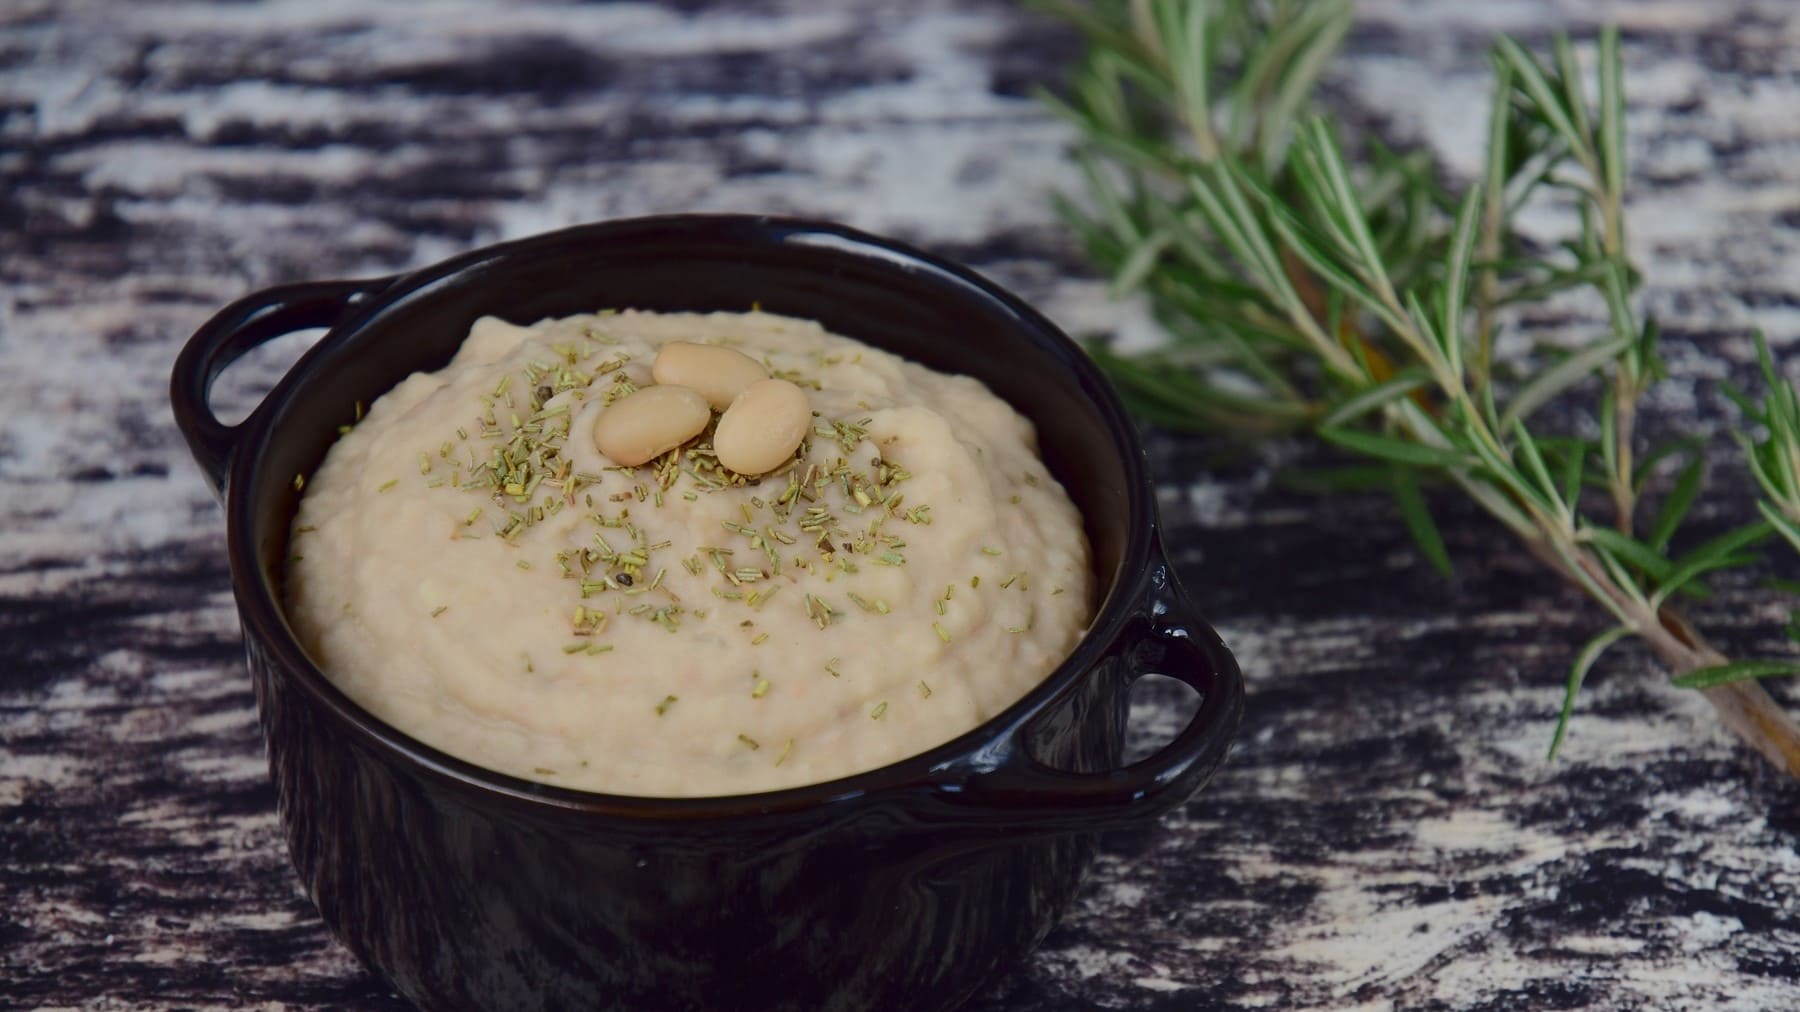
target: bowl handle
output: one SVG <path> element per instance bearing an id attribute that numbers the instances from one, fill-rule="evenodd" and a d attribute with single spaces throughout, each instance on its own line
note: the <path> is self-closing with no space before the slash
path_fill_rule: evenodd
<path id="1" fill-rule="evenodd" d="M 1207 782 L 1224 758 L 1243 716 L 1244 694 L 1241 670 L 1216 633 L 1194 612 L 1161 550 L 1146 573 L 1145 623 L 1139 622 L 1123 635 L 1113 651 L 1129 681 L 1152 672 L 1184 681 L 1200 695 L 1201 703 L 1185 727 L 1170 742 L 1146 758 L 1111 771 L 1073 772 L 1054 769 L 1032 756 L 1026 742 L 1030 719 L 1023 721 L 990 757 L 997 762 L 947 792 L 965 818 L 978 812 L 1025 832 L 1071 832 L 1117 828 L 1157 817 L 1182 803 Z"/>
<path id="2" fill-rule="evenodd" d="M 316 327 L 329 327 L 340 321 L 348 310 L 392 282 L 391 278 L 364 280 L 305 283 L 274 287 L 246 296 L 218 312 L 191 337 L 176 360 L 171 379 L 171 398 L 175 419 L 193 455 L 216 494 L 222 494 L 240 426 L 222 424 L 212 410 L 209 396 L 212 385 L 229 365 L 257 346 L 294 331 Z"/>

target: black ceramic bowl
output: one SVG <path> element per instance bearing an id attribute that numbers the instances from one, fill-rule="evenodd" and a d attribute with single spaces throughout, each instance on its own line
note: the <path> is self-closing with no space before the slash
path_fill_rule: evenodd
<path id="1" fill-rule="evenodd" d="M 429 1008 L 936 1009 L 954 1007 L 1032 949 L 1072 896 L 1100 831 L 1145 823 L 1191 796 L 1221 762 L 1242 713 L 1241 677 L 1231 656 L 1183 597 L 1163 552 L 1144 455 L 1113 391 L 1080 350 L 1041 316 L 979 276 L 901 245 L 832 225 L 758 217 L 682 216 L 608 222 L 488 247 L 406 276 L 270 288 L 223 309 L 189 341 L 173 371 L 176 420 L 226 508 L 231 573 L 285 833 L 299 875 L 325 921 L 357 956 L 412 1001 Z M 1070 657 L 1015 706 L 953 741 L 886 767 L 827 783 L 756 795 L 687 799 L 599 795 L 514 779 L 455 759 L 382 724 L 341 694 L 300 647 L 282 611 L 283 558 L 297 499 L 293 476 L 313 471 L 358 400 L 367 404 L 413 371 L 442 367 L 480 314 L 525 321 L 608 308 L 742 311 L 752 306 L 804 318 L 940 370 L 977 376 L 1036 423 L 1045 459 L 1083 513 L 1096 571 L 1098 615 Z M 330 328 L 241 425 L 222 425 L 206 405 L 211 382 L 237 356 L 281 334 L 308 327 Z M 1153 756 L 1121 767 L 1129 684 L 1148 671 L 1184 680 L 1203 700 L 1186 728 Z"/>

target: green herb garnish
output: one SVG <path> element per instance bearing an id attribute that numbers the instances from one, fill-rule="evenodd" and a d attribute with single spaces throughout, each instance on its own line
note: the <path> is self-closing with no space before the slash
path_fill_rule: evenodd
<path id="1" fill-rule="evenodd" d="M 1763 519 L 1680 554 L 1669 547 L 1697 494 L 1705 465 L 1695 449 L 1670 483 L 1657 463 L 1683 452 L 1680 444 L 1650 448 L 1636 431 L 1639 400 L 1663 372 L 1657 324 L 1632 299 L 1640 278 L 1627 256 L 1624 86 L 1618 29 L 1601 30 L 1591 86 L 1567 38 L 1556 36 L 1548 63 L 1505 36 L 1490 51 L 1496 73 L 1483 170 L 1457 195 L 1445 194 L 1429 151 L 1394 151 L 1371 133 L 1349 145 L 1364 158 L 1352 166 L 1333 124 L 1306 112 L 1309 97 L 1351 21 L 1351 2 L 1158 4 L 1105 0 L 1086 6 L 1051 4 L 1086 33 L 1089 49 L 1068 100 L 1050 100 L 1077 127 L 1092 212 L 1064 200 L 1061 210 L 1118 294 L 1142 293 L 1171 336 L 1168 347 L 1139 352 L 1092 349 L 1143 419 L 1172 429 L 1260 436 L 1307 432 L 1368 465 L 1314 477 L 1320 488 L 1386 487 L 1426 561 L 1448 573 L 1451 564 L 1425 489 L 1451 487 L 1493 518 L 1524 550 L 1591 598 L 1608 619 L 1573 664 L 1549 754 L 1557 754 L 1587 670 L 1612 643 L 1638 636 L 1682 684 L 1704 689 L 1732 731 L 1791 774 L 1800 776 L 1800 728 L 1751 680 L 1784 666 L 1730 661 L 1707 644 L 1672 605 L 1706 573 L 1753 563 L 1751 547 L 1782 528 L 1782 493 L 1800 486 L 1764 482 Z M 1584 343 L 1516 376 L 1495 361 L 1494 344 L 1510 309 L 1580 296 L 1605 309 L 1606 326 Z M 1779 412 L 1750 410 L 1771 435 L 1750 452 L 1766 464 L 1800 442 Z M 1562 236 L 1525 235 L 1516 222 L 1536 212 L 1564 216 Z M 1770 371 L 1771 404 L 1793 388 Z M 1642 517 L 1645 493 L 1662 492 L 1657 513 Z"/>

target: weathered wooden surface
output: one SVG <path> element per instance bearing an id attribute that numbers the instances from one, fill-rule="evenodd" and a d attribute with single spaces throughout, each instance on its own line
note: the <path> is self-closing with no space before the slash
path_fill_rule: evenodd
<path id="1" fill-rule="evenodd" d="M 175 434 L 163 395 L 175 349 L 212 308 L 269 282 L 397 270 L 485 242 L 585 220 L 652 211 L 716 209 L 801 212 L 897 234 L 991 272 L 1078 332 L 1142 326 L 1083 273 L 1040 195 L 1071 180 L 1061 131 L 1025 95 L 1067 60 L 1073 40 L 1058 28 L 999 2 L 411 5 L 315 0 L 264 5 L 11 0 L 0 6 L 0 828 L 0 1005 L 90 1007 L 385 1006 L 394 1001 L 331 941 L 298 891 L 280 846 L 224 571 L 221 518 Z M 1800 788 L 1774 778 L 1717 731 L 1703 702 L 1661 686 L 1645 654 L 1621 650 L 1595 672 L 1562 762 L 1542 761 L 1568 658 L 1599 625 L 1595 612 L 1499 544 L 1495 528 L 1449 501 L 1442 517 L 1462 571 L 1448 584 L 1418 562 L 1380 500 L 1303 498 L 1272 485 L 1270 459 L 1220 462 L 1208 445 L 1159 438 L 1152 444 L 1173 545 L 1193 590 L 1243 660 L 1253 693 L 1242 742 L 1216 784 L 1153 834 L 1109 849 L 1079 902 L 1030 964 L 978 1008 L 1790 1008 L 1800 1006 Z M 1332 88 L 1344 113 L 1432 143 L 1463 173 L 1478 160 L 1489 33 L 1587 29 L 1604 13 L 1627 25 L 1636 250 L 1648 272 L 1676 376 L 1651 402 L 1656 428 L 1728 425 L 1718 379 L 1747 376 L 1751 325 L 1788 344 L 1800 329 L 1800 9 L 1784 2 L 1369 1 Z M 1776 649 L 1782 602 L 1744 582 L 1702 606 L 1699 618 L 1730 649 Z M 1748 515 L 1742 478 L 1721 441 L 1722 496 L 1702 517 L 1714 530 Z M 222 400 L 242 411 L 282 364 L 272 353 L 233 377 Z M 1591 318 L 1577 307 L 1535 320 L 1540 337 L 1581 337 Z"/>

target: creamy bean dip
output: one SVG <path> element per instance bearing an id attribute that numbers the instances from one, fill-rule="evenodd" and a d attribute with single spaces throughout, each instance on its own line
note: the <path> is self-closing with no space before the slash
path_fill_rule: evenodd
<path id="1" fill-rule="evenodd" d="M 380 719 L 431 746 L 490 769 L 549 784 L 641 796 L 731 795 L 819 782 L 882 766 L 944 742 L 993 716 L 1042 680 L 1070 651 L 1091 617 L 1089 552 L 1077 510 L 1037 456 L 1033 425 L 974 379 L 938 373 L 801 320 L 769 314 L 660 314 L 634 311 L 570 317 L 525 327 L 483 317 L 445 369 L 413 375 L 372 404 L 303 483 L 287 584 L 288 613 L 304 645 L 333 682 Z M 693 345 L 731 347 L 803 391 L 812 416 L 800 445 L 769 472 L 749 477 L 721 466 L 711 444 L 718 414 L 694 438 L 638 466 L 619 465 L 596 446 L 596 425 L 609 407 L 654 384 L 653 363 L 671 341 L 694 358 Z M 670 388 L 684 413 L 722 396 Z M 764 379 L 773 403 L 792 406 L 787 386 Z M 723 423 L 762 439 L 748 421 Z"/>

